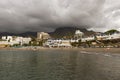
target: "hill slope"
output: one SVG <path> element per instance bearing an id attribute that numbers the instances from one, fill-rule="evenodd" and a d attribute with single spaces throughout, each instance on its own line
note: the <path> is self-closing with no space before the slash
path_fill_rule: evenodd
<path id="1" fill-rule="evenodd" d="M 87 36 L 95 34 L 95 32 L 93 31 L 88 31 L 88 30 L 83 28 L 69 27 L 59 27 L 61 28 L 57 28 L 54 32 L 51 32 L 50 35 L 54 38 L 61 38 L 65 37 L 70 38 L 74 36 L 76 30 L 79 30 L 84 33 L 85 36 Z"/>

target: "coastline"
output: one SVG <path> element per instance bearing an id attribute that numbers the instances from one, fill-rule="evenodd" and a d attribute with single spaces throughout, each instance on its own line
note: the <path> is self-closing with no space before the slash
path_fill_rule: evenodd
<path id="1" fill-rule="evenodd" d="M 18 50 L 25 51 L 29 50 L 30 51 L 34 51 L 47 50 L 70 50 L 68 51 L 72 50 L 76 50 L 88 52 L 98 52 L 111 53 L 120 53 L 120 48 L 54 48 L 40 47 L 23 47 L 17 48 L 11 47 L 7 47 L 5 48 L 0 48 L 0 50 Z"/>

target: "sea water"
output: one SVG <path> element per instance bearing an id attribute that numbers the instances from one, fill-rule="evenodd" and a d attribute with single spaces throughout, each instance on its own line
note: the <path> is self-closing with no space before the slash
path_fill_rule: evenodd
<path id="1" fill-rule="evenodd" d="M 78 50 L 49 50 L 31 51 L 24 51 L 0 50 L 0 80 L 120 80 L 120 54 L 104 53 L 98 53 L 86 52 Z"/>

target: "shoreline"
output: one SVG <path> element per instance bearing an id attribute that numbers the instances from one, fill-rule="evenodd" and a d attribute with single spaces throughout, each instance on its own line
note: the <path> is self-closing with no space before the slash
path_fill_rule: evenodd
<path id="1" fill-rule="evenodd" d="M 6 48 L 0 48 L 0 50 L 15 50 L 28 51 L 34 51 L 47 50 L 70 50 L 68 51 L 72 50 L 76 50 L 90 52 L 98 52 L 111 53 L 120 53 L 120 48 L 54 48 L 40 47 L 26 47 L 16 48 L 12 47 L 8 47 Z"/>

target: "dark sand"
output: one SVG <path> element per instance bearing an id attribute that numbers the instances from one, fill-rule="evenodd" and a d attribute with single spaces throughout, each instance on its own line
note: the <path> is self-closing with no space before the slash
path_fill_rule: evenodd
<path id="1" fill-rule="evenodd" d="M 0 48 L 0 50 L 31 50 L 35 51 L 44 50 L 77 50 L 89 52 L 98 52 L 111 53 L 120 53 L 120 48 L 48 48 L 43 47 L 39 48 L 36 48 L 38 49 L 32 48 Z"/>

